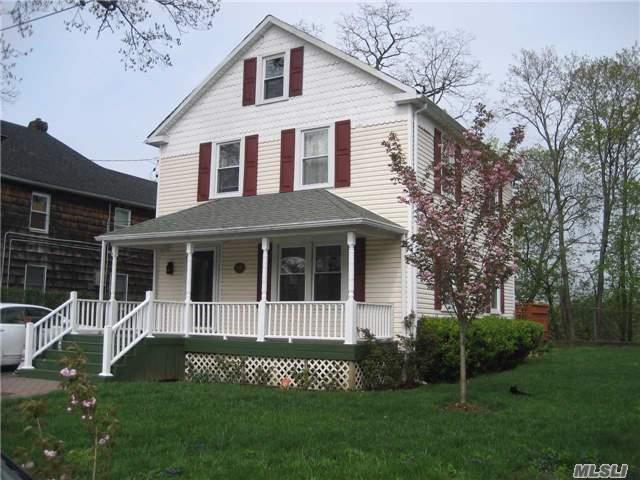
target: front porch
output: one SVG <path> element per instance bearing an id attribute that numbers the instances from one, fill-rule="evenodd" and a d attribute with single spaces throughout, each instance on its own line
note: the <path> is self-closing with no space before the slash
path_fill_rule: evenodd
<path id="1" fill-rule="evenodd" d="M 401 238 L 404 228 L 323 190 L 217 200 L 104 235 L 99 300 L 79 299 L 74 292 L 68 301 L 43 319 L 27 328 L 24 369 L 32 368 L 34 359 L 68 335 L 89 333 L 101 336 L 101 375 L 109 378 L 115 365 L 145 339 L 166 337 L 198 338 L 227 342 L 271 343 L 282 349 L 283 345 L 300 343 L 357 346 L 365 329 L 381 340 L 391 339 L 400 330 L 403 299 Z M 133 247 L 152 251 L 154 260 L 153 288 L 140 303 L 116 300 L 119 247 Z M 102 298 L 108 277 L 110 298 Z M 111 254 L 110 271 L 106 272 L 108 250 Z"/>

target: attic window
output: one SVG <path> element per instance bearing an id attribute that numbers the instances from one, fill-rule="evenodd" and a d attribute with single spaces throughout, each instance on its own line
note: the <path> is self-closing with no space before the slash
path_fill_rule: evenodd
<path id="1" fill-rule="evenodd" d="M 121 228 L 125 228 L 131 225 L 131 210 L 123 208 L 116 207 L 114 213 L 114 231 Z"/>
<path id="2" fill-rule="evenodd" d="M 285 70 L 285 54 L 279 54 L 263 58 L 263 70 L 264 74 L 263 87 L 263 96 L 264 100 L 269 100 L 282 97 L 284 96 Z"/>

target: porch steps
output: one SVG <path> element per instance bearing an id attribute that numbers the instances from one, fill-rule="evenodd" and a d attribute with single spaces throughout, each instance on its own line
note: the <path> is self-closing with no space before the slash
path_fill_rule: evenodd
<path id="1" fill-rule="evenodd" d="M 16 374 L 22 377 L 56 380 L 60 380 L 59 372 L 61 368 L 60 360 L 69 353 L 70 347 L 75 344 L 84 352 L 87 361 L 86 366 L 88 374 L 92 381 L 117 380 L 129 381 L 136 380 L 174 380 L 182 378 L 184 374 L 184 338 L 146 338 L 123 356 L 111 369 L 112 377 L 99 377 L 102 367 L 102 335 L 66 335 L 59 345 L 54 345 L 42 354 L 33 360 L 34 370 L 17 370 Z"/>
<path id="2" fill-rule="evenodd" d="M 71 345 L 75 345 L 83 351 L 87 362 L 85 366 L 89 377 L 93 380 L 105 380 L 105 377 L 99 377 L 102 366 L 102 336 L 98 335 L 66 335 L 59 344 L 54 345 L 33 360 L 34 370 L 17 370 L 17 374 L 22 377 L 56 380 L 60 380 L 59 372 L 62 367 L 60 363 L 63 357 L 69 354 Z M 118 370 L 125 367 L 128 354 L 124 356 L 116 365 L 112 367 L 113 379 L 117 376 Z"/>

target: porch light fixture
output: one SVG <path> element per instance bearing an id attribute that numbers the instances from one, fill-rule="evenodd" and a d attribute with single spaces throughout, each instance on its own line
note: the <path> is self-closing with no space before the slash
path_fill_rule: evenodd
<path id="1" fill-rule="evenodd" d="M 174 263 L 172 262 L 168 262 L 166 266 L 166 274 L 169 275 L 173 275 L 174 271 Z"/>

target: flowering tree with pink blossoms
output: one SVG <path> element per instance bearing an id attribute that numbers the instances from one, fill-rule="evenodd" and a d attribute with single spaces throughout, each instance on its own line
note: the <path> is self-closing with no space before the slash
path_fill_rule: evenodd
<path id="1" fill-rule="evenodd" d="M 491 146 L 485 139 L 484 131 L 494 116 L 482 105 L 478 105 L 476 117 L 471 128 L 463 132 L 451 132 L 443 135 L 440 159 L 436 155 L 430 172 L 423 178 L 419 178 L 414 169 L 408 164 L 397 137 L 393 132 L 383 143 L 391 160 L 392 181 L 403 186 L 401 201 L 413 207 L 416 223 L 415 233 L 404 242 L 407 262 L 416 267 L 419 279 L 433 290 L 438 286 L 443 305 L 457 318 L 459 328 L 460 358 L 460 407 L 467 407 L 465 335 L 467 328 L 472 321 L 487 312 L 493 292 L 507 281 L 515 272 L 512 224 L 519 202 L 518 195 L 509 195 L 520 161 L 517 149 L 524 137 L 522 127 L 513 128 L 508 143 L 501 147 Z M 431 183 L 432 172 L 441 172 Z"/>

